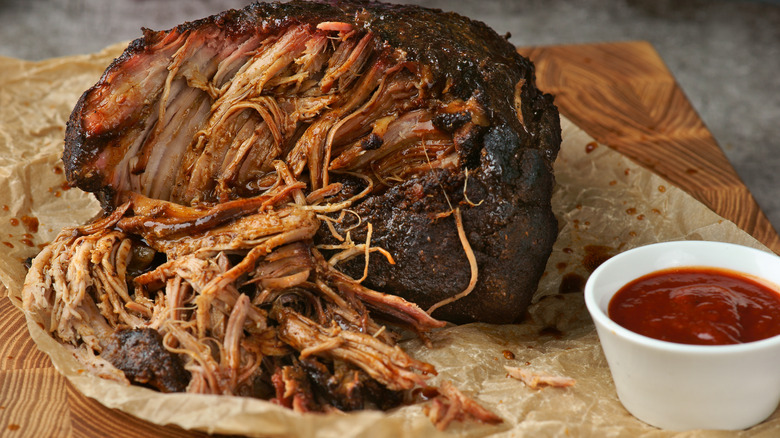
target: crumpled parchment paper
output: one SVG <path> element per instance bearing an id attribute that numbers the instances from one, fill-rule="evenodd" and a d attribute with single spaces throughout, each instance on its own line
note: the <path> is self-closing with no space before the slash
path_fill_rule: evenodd
<path id="1" fill-rule="evenodd" d="M 236 397 L 157 393 L 141 387 L 128 387 L 88 375 L 69 353 L 34 323 L 27 324 L 36 343 L 78 390 L 108 406 L 159 424 L 171 424 L 211 432 L 265 436 L 349 437 L 525 436 L 630 437 L 703 436 L 703 431 L 676 433 L 656 429 L 632 417 L 618 401 L 610 374 L 581 294 L 587 274 L 607 257 L 637 246 L 662 241 L 689 239 L 726 241 L 767 250 L 763 245 L 677 188 L 605 146 L 600 145 L 566 119 L 562 119 L 564 143 L 555 167 L 557 184 L 553 202 L 561 233 L 524 324 L 503 326 L 476 324 L 445 328 L 432 334 L 433 348 L 427 348 L 416 340 L 405 341 L 404 347 L 417 358 L 434 364 L 440 373 L 435 381 L 445 378 L 506 421 L 495 427 L 474 422 L 454 423 L 445 433 L 435 430 L 419 405 L 406 406 L 387 413 L 373 411 L 344 414 L 298 414 L 263 401 Z M 95 82 L 112 59 L 121 53 L 124 43 L 95 54 L 32 62 L 0 57 L 0 296 L 7 294 L 18 305 L 25 274 L 23 260 L 36 254 L 62 227 L 85 223 L 99 211 L 96 200 L 76 189 L 68 190 L 60 161 L 65 123 L 80 94 Z M 505 365 L 571 377 L 577 381 L 574 387 L 534 390 L 507 376 Z M 717 432 L 718 436 L 770 436 L 780 430 L 780 411 L 764 423 L 742 432 Z"/>

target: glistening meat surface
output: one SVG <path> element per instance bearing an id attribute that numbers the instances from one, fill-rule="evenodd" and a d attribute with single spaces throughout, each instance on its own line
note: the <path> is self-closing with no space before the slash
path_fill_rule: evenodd
<path id="1" fill-rule="evenodd" d="M 549 203 L 553 185 L 552 164 L 561 141 L 558 114 L 551 97 L 535 88 L 533 66 L 483 23 L 425 8 L 368 2 L 255 4 L 159 32 L 146 30 L 79 100 L 68 123 L 63 157 L 69 182 L 98 196 L 105 215 L 89 224 L 67 228 L 34 260 L 23 290 L 25 309 L 94 373 L 107 378 L 175 391 L 260 397 L 299 411 L 329 411 L 333 409 L 391 408 L 403 400 L 403 392 L 429 385 L 436 369 L 409 356 L 396 345 L 399 326 L 421 335 L 450 321 L 512 322 L 521 319 L 543 270 L 558 228 Z M 444 381 L 429 416 L 440 427 L 469 417 L 488 423 L 502 421 Z"/>

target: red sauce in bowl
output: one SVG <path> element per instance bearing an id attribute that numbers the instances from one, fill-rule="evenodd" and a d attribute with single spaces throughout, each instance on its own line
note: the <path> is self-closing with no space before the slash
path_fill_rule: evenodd
<path id="1" fill-rule="evenodd" d="M 744 275 L 731 271 L 712 268 L 685 267 L 658 271 L 639 278 L 621 288 L 611 299 L 608 308 L 608 316 L 618 324 L 632 331 L 653 338 L 682 344 L 722 345 L 756 341 L 780 334 L 780 292 Z"/>

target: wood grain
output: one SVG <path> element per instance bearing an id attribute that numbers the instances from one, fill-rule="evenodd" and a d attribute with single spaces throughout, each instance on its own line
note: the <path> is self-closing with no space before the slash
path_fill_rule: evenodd
<path id="1" fill-rule="evenodd" d="M 108 436 L 118 438 L 150 437 L 167 438 L 198 437 L 210 436 L 204 433 L 187 431 L 176 426 L 168 426 L 162 427 L 137 418 L 123 412 L 105 407 L 94 399 L 85 397 L 67 382 L 66 391 L 74 437 L 104 437 Z"/>
<path id="2" fill-rule="evenodd" d="M 621 42 L 597 44 L 520 48 L 519 52 L 530 58 L 536 65 L 538 86 L 553 95 L 561 112 L 598 141 L 619 151 L 690 194 L 721 216 L 730 220 L 780 255 L 780 238 L 682 91 L 654 48 L 648 42 Z"/>
<path id="3" fill-rule="evenodd" d="M 539 87 L 554 94 L 561 112 L 599 141 L 621 152 L 687 191 L 722 216 L 733 221 L 776 252 L 780 252 L 780 239 L 747 190 L 652 46 L 643 42 L 628 42 L 587 45 L 524 48 L 519 50 L 536 62 Z M 21 437 L 178 437 L 205 436 L 200 433 L 186 431 L 174 426 L 161 427 L 109 408 L 80 394 L 54 369 L 47 356 L 37 350 L 27 331 L 23 315 L 7 297 L 0 297 L 0 437 Z"/>
<path id="4" fill-rule="evenodd" d="M 0 302 L 0 332 L 1 336 L 0 345 L 0 370 L 5 371 L 9 370 L 51 368 L 52 364 L 47 355 L 40 351 L 28 334 L 26 322 L 22 312 L 15 306 L 8 297 L 1 297 Z"/>
<path id="5" fill-rule="evenodd" d="M 54 368 L 50 367 L 27 370 L 22 369 L 12 370 L 0 370 L 0 432 L 0 436 L 12 436 L 10 432 L 16 432 L 17 436 L 34 437 L 58 437 L 71 436 L 71 418 L 69 414 L 69 406 L 65 391 L 65 380 Z"/>

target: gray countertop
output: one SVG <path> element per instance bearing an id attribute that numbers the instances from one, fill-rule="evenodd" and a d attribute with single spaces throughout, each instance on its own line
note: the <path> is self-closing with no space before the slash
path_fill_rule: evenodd
<path id="1" fill-rule="evenodd" d="M 469 0 L 455 1 L 433 0 L 411 0 L 407 2 L 454 11 L 485 22 L 501 34 L 508 32 L 517 46 L 636 40 L 646 40 L 653 44 L 708 127 L 776 229 L 780 229 L 780 64 L 780 1 L 668 0 L 517 0 Z M 0 0 L 0 55 L 33 60 L 97 51 L 108 45 L 140 36 L 140 28 L 167 29 L 180 23 L 248 4 L 245 0 Z"/>

